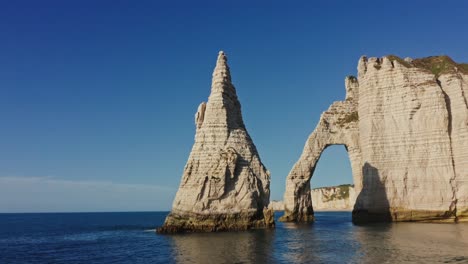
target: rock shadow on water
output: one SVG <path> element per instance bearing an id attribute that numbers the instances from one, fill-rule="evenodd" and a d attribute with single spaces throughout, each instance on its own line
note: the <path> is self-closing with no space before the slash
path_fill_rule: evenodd
<path id="1" fill-rule="evenodd" d="M 367 162 L 365 162 L 362 168 L 363 182 L 363 187 L 356 200 L 352 214 L 352 219 L 353 223 L 359 225 L 380 222 L 392 222 L 392 217 L 390 207 L 384 182 L 381 180 L 378 169 Z"/>

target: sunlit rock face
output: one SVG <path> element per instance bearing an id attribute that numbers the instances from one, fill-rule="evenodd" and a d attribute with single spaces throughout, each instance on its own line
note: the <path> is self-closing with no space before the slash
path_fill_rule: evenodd
<path id="1" fill-rule="evenodd" d="M 334 103 L 321 117 L 318 125 L 309 138 L 299 160 L 294 166 L 287 178 L 286 184 L 284 221 L 313 221 L 313 211 L 310 193 L 310 180 L 320 155 L 327 146 L 335 144 L 343 144 L 347 148 L 351 163 L 357 198 L 353 213 L 353 222 L 358 223 L 373 221 L 468 221 L 468 64 L 458 64 L 446 56 L 402 60 L 394 55 L 381 58 L 361 58 L 358 65 L 358 78 L 346 77 L 346 100 Z"/>
<path id="2" fill-rule="evenodd" d="M 180 185 L 174 201 L 171 213 L 167 217 L 165 223 L 158 231 L 164 233 L 191 231 L 217 231 L 244 230 L 254 228 L 268 228 L 274 226 L 273 211 L 268 209 L 270 193 L 270 175 L 262 163 L 255 147 L 246 129 L 242 118 L 241 107 L 237 97 L 235 89 L 231 82 L 231 77 L 225 54 L 220 51 L 213 74 L 211 93 L 207 103 L 201 103 L 195 116 L 196 135 L 194 144 L 184 171 Z"/>

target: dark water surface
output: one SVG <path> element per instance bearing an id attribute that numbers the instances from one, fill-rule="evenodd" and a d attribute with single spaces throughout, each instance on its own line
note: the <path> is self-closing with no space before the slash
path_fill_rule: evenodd
<path id="1" fill-rule="evenodd" d="M 434 224 L 412 223 L 382 224 L 363 226 L 356 226 L 351 223 L 351 214 L 346 212 L 330 212 L 316 213 L 317 220 L 314 224 L 302 225 L 277 223 L 276 230 L 261 230 L 242 232 L 207 234 L 155 235 L 154 227 L 162 224 L 167 213 L 155 212 L 142 212 L 140 213 L 68 213 L 46 214 L 0 214 L 0 263 L 468 263 L 468 224 Z"/>

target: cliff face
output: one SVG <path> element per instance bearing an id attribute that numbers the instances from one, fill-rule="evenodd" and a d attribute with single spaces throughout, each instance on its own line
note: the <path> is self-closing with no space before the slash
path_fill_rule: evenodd
<path id="1" fill-rule="evenodd" d="M 353 213 L 353 222 L 378 221 L 466 221 L 468 217 L 468 67 L 464 64 L 457 64 L 447 57 L 434 57 L 412 60 L 402 60 L 392 55 L 382 58 L 361 58 L 358 65 L 358 79 L 351 77 L 346 79 L 347 96 L 345 101 L 334 103 L 321 117 L 319 124 L 309 138 L 302 154 L 288 176 L 285 197 L 285 215 L 281 220 L 290 221 L 307 221 L 313 219 L 313 211 L 310 199 L 310 180 L 321 153 L 327 146 L 334 144 L 344 144 L 349 152 L 354 181 L 358 195 Z"/>
<path id="2" fill-rule="evenodd" d="M 195 116 L 196 134 L 194 144 L 184 171 L 180 185 L 174 201 L 172 211 L 167 217 L 163 227 L 159 228 L 157 232 L 204 231 L 214 231 L 243 230 L 253 228 L 273 227 L 274 223 L 271 210 L 266 209 L 269 203 L 270 189 L 269 191 L 270 176 L 260 159 L 256 149 L 244 125 L 241 112 L 241 107 L 237 97 L 235 89 L 231 82 L 231 77 L 225 54 L 220 52 L 213 75 L 211 93 L 207 103 L 201 103 Z"/>
<path id="3" fill-rule="evenodd" d="M 353 209 L 357 196 L 354 187 L 350 185 L 339 185 L 341 186 L 324 187 L 320 188 L 312 189 L 311 193 L 312 205 L 315 210 L 325 210 L 323 211 L 332 210 L 330 211 L 337 210 L 350 211 Z"/>

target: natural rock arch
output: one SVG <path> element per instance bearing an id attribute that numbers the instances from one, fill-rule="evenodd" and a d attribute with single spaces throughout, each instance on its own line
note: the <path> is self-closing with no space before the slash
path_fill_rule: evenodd
<path id="1" fill-rule="evenodd" d="M 468 64 L 460 64 L 445 56 L 430 57 L 418 59 L 401 59 L 392 55 L 381 58 L 360 58 L 358 65 L 358 77 L 346 78 L 346 100 L 334 103 L 321 117 L 317 127 L 308 139 L 300 159 L 294 166 L 287 178 L 284 198 L 285 214 L 281 220 L 301 222 L 313 220 L 313 210 L 310 195 L 310 180 L 322 151 L 329 145 L 344 144 L 349 154 L 357 196 L 353 212 L 353 223 L 360 223 L 374 221 L 413 221 L 468 222 Z"/>
<path id="2" fill-rule="evenodd" d="M 358 111 L 357 107 L 358 85 L 356 77 L 350 77 L 345 78 L 346 95 L 346 99 L 343 101 L 334 102 L 327 111 L 322 114 L 319 122 L 313 133 L 309 137 L 304 148 L 302 155 L 289 174 L 286 181 L 286 191 L 284 197 L 284 201 L 285 215 L 280 219 L 283 221 L 310 221 L 314 220 L 311 196 L 310 181 L 312 177 L 319 159 L 324 150 L 331 145 L 344 145 L 349 155 L 356 192 L 359 193 L 362 187 L 361 159 L 359 145 Z"/>

